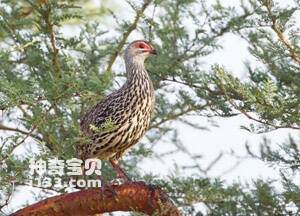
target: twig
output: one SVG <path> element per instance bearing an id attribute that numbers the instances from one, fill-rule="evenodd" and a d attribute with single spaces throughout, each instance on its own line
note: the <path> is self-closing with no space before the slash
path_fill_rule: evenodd
<path id="1" fill-rule="evenodd" d="M 252 116 L 246 111 L 242 109 L 241 109 L 232 101 L 230 96 L 229 96 L 225 87 L 221 81 L 221 89 L 226 99 L 235 109 L 239 111 L 249 119 L 260 123 L 266 125 L 273 127 L 274 129 L 287 128 L 299 130 L 300 128 L 300 127 L 294 126 L 281 126 L 270 123 L 270 122 L 259 119 Z M 222 73 L 220 68 L 219 67 L 216 69 L 218 73 Z"/>
<path id="2" fill-rule="evenodd" d="M 29 133 L 29 132 L 22 130 L 18 128 L 14 128 L 10 127 L 0 124 L 0 130 L 9 131 L 17 132 L 25 135 L 29 135 L 35 139 L 36 139 L 40 141 L 42 141 L 42 137 L 41 139 L 39 136 L 32 134 Z"/>
<path id="3" fill-rule="evenodd" d="M 50 19 L 51 8 L 47 3 L 47 1 L 44 2 L 44 3 L 47 9 L 46 17 L 45 18 L 45 22 L 47 23 L 49 30 L 51 44 L 53 51 L 53 63 L 55 66 L 59 75 L 60 78 L 61 76 L 61 70 L 58 59 L 58 50 L 55 44 L 56 39 L 54 34 L 53 25 L 53 24 Z"/>
<path id="4" fill-rule="evenodd" d="M 277 24 L 277 20 L 275 16 L 273 14 L 271 7 L 270 0 L 266 0 L 264 4 L 265 5 L 270 16 L 272 21 L 272 25 L 271 27 L 275 32 L 279 38 L 282 43 L 286 46 L 289 52 L 291 57 L 299 64 L 300 64 L 300 57 L 297 53 L 293 46 L 288 42 L 284 36 L 283 32 L 279 27 Z"/>
<path id="5" fill-rule="evenodd" d="M 149 30 L 148 28 L 149 32 L 148 40 L 151 44 L 152 38 L 152 26 L 150 21 L 149 26 Z M 151 19 L 152 21 L 153 22 L 154 22 L 154 18 L 156 9 L 157 7 L 157 3 L 155 2 L 153 10 Z"/>
<path id="6" fill-rule="evenodd" d="M 186 114 L 192 111 L 202 110 L 203 109 L 209 106 L 209 104 L 205 104 L 205 105 L 193 107 L 191 107 L 179 113 L 169 116 L 164 119 L 163 119 L 159 122 L 151 126 L 150 126 L 149 130 L 155 128 L 156 128 L 165 123 L 169 121 L 177 119 L 177 118 Z"/>
<path id="7" fill-rule="evenodd" d="M 0 164 L 8 158 L 15 149 L 26 141 L 28 137 L 30 137 L 34 131 L 38 126 L 37 124 L 36 126 L 34 126 L 22 140 L 14 145 L 13 146 L 13 147 L 6 152 L 5 156 L 0 159 Z"/>
<path id="8" fill-rule="evenodd" d="M 12 179 L 7 179 L 11 181 L 9 182 L 12 182 L 12 188 L 11 188 L 7 197 L 5 201 L 1 206 L 0 204 L 0 211 L 5 205 L 6 207 L 9 203 L 12 197 L 13 193 L 15 189 L 14 180 Z M 1 214 L 1 210 L 0 212 Z"/>
<path id="9" fill-rule="evenodd" d="M 219 90 L 214 90 L 210 88 L 207 86 L 203 86 L 195 85 L 195 84 L 182 81 L 178 80 L 174 78 L 171 79 L 165 78 L 163 79 L 162 80 L 162 81 L 166 81 L 173 82 L 187 86 L 199 89 L 202 89 L 208 91 L 211 95 L 215 95 L 215 96 L 219 95 L 223 95 L 223 92 Z M 231 98 L 237 99 L 238 100 L 242 100 L 242 98 L 236 95 L 230 94 L 229 94 Z"/>
<path id="10" fill-rule="evenodd" d="M 13 147 L 6 152 L 5 156 L 3 156 L 0 160 L 0 164 L 7 159 L 16 148 L 25 142 L 28 138 L 32 136 L 33 132 L 45 121 L 47 115 L 46 115 L 37 123 L 39 124 L 34 125 L 34 127 L 27 133 L 26 134 L 24 138 L 20 141 L 13 145 Z"/>
<path id="11" fill-rule="evenodd" d="M 218 163 L 216 162 L 219 162 L 223 156 L 224 155 L 223 152 L 220 152 L 216 158 L 211 161 L 205 170 L 205 172 L 209 172 L 207 171 L 211 170 L 212 167 L 216 164 Z"/>
<path id="12" fill-rule="evenodd" d="M 145 0 L 145 1 L 140 10 L 138 11 L 136 11 L 136 16 L 134 21 L 125 33 L 124 33 L 122 38 L 116 50 L 110 58 L 106 69 L 106 74 L 109 75 L 110 75 L 111 71 L 111 69 L 118 55 L 121 51 L 125 44 L 128 38 L 132 31 L 136 29 L 138 21 L 139 21 L 147 7 L 148 7 L 151 1 L 152 0 Z"/>
<path id="13" fill-rule="evenodd" d="M 5 110 L 12 107 L 18 107 L 24 105 L 33 106 L 35 103 L 45 101 L 55 101 L 60 99 L 61 98 L 66 96 L 65 91 L 58 96 L 59 97 L 52 98 L 48 98 L 38 97 L 31 102 L 25 101 L 21 101 L 17 103 L 14 103 L 6 106 L 2 106 L 1 105 L 0 110 Z M 89 99 L 95 98 L 100 96 L 102 94 L 83 94 L 76 92 L 71 97 L 77 98 L 75 97 Z"/>

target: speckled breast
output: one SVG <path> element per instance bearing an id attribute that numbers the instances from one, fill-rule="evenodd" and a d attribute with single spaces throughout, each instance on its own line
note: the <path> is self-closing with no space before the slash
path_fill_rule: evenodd
<path id="1" fill-rule="evenodd" d="M 115 123 L 116 127 L 114 130 L 104 134 L 98 134 L 96 141 L 99 145 L 92 145 L 90 148 L 89 157 L 97 157 L 102 159 L 109 158 L 117 159 L 121 157 L 128 149 L 138 142 L 145 133 L 149 127 L 152 115 L 153 115 L 155 101 L 154 96 L 154 92 L 151 85 L 151 89 L 147 88 L 139 91 L 134 94 L 131 92 L 129 97 L 126 97 L 129 102 L 126 107 L 121 107 L 119 114 L 113 117 L 113 123 Z"/>

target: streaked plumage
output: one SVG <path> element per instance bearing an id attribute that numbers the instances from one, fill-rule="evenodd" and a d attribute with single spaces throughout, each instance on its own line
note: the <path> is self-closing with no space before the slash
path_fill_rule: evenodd
<path id="1" fill-rule="evenodd" d="M 125 51 L 124 58 L 126 67 L 127 79 L 122 87 L 102 100 L 93 108 L 85 114 L 81 121 L 81 128 L 84 135 L 92 140 L 91 144 L 80 146 L 80 154 L 85 158 L 94 158 L 118 160 L 129 148 L 136 144 L 145 133 L 149 126 L 152 115 L 153 115 L 155 99 L 154 94 L 154 89 L 150 78 L 144 66 L 144 62 L 151 53 L 156 54 L 156 53 L 152 46 L 147 41 L 134 41 L 129 45 Z M 97 131 L 91 129 L 90 124 L 100 128 L 104 123 L 109 121 L 113 124 L 113 130 L 100 133 Z"/>

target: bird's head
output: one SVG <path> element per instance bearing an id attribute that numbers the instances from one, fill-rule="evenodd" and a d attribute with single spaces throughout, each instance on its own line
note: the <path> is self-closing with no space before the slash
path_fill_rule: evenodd
<path id="1" fill-rule="evenodd" d="M 124 55 L 125 61 L 131 61 L 138 64 L 143 64 L 146 59 L 152 54 L 157 55 L 157 52 L 149 42 L 142 40 L 136 40 L 138 41 L 134 41 L 131 43 L 129 45 L 126 49 Z"/>

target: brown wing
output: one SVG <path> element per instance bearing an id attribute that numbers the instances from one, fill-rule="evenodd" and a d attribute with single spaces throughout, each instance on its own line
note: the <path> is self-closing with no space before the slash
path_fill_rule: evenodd
<path id="1" fill-rule="evenodd" d="M 129 101 L 126 101 L 127 97 L 127 96 L 120 88 L 120 90 L 113 93 L 99 102 L 95 107 L 85 114 L 81 120 L 81 128 L 84 134 L 87 134 L 92 133 L 91 128 L 90 130 L 90 125 L 95 125 L 93 126 L 99 127 L 109 120 L 111 120 L 114 125 L 119 123 L 122 118 L 122 116 L 127 109 L 129 108 L 125 106 L 128 105 Z"/>

